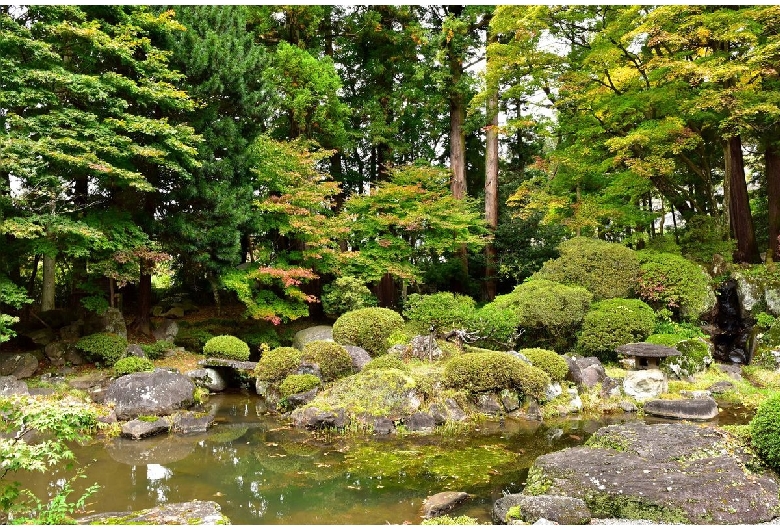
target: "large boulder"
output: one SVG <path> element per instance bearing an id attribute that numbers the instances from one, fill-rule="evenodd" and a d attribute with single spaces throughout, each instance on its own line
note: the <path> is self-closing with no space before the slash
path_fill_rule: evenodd
<path id="1" fill-rule="evenodd" d="M 325 411 L 321 410 L 316 407 L 304 407 L 299 408 L 292 412 L 290 418 L 294 426 L 311 430 L 342 429 L 346 427 L 349 423 L 349 419 L 342 408 L 335 411 Z"/>
<path id="2" fill-rule="evenodd" d="M 46 356 L 53 366 L 63 366 L 67 364 L 74 365 L 81 365 L 86 362 L 75 346 L 75 341 L 69 340 L 62 340 L 53 342 L 47 345 L 44 350 Z"/>
<path id="3" fill-rule="evenodd" d="M 455 492 L 449 491 L 435 494 L 425 499 L 422 506 L 422 514 L 423 518 L 430 518 L 439 516 L 451 512 L 453 509 L 469 499 L 469 495 L 464 492 Z"/>
<path id="4" fill-rule="evenodd" d="M 29 391 L 27 383 L 23 381 L 19 381 L 15 376 L 0 376 L 0 396 L 25 395 L 29 394 Z"/>
<path id="5" fill-rule="evenodd" d="M 600 383 L 605 379 L 606 375 L 605 369 L 597 357 L 575 357 L 563 356 L 568 365 L 568 371 L 566 376 L 566 380 L 573 382 L 581 389 L 589 389 Z"/>
<path id="6" fill-rule="evenodd" d="M 591 514 L 585 503 L 581 499 L 563 496 L 511 494 L 498 499 L 494 504 L 492 512 L 492 519 L 495 524 L 506 524 L 512 521 L 522 521 L 528 523 L 534 523 L 541 519 L 554 522 L 560 525 L 579 525 L 590 524 Z M 516 516 L 512 517 L 508 511 L 517 506 Z"/>
<path id="7" fill-rule="evenodd" d="M 135 512 L 115 512 L 91 515 L 77 520 L 78 524 L 83 525 L 111 521 L 106 524 L 135 525 L 221 525 L 230 524 L 230 520 L 221 513 L 221 508 L 216 502 L 195 500 L 189 502 L 164 504 L 148 509 Z"/>
<path id="8" fill-rule="evenodd" d="M 184 409 L 194 404 L 194 394 L 195 386 L 190 378 L 182 374 L 170 372 L 166 370 L 158 369 L 153 372 L 142 372 L 125 375 L 117 379 L 110 384 L 105 394 L 105 403 L 114 404 L 116 415 L 119 420 L 127 420 L 135 418 L 141 415 L 160 416 L 170 415 L 177 410 Z"/>
<path id="9" fill-rule="evenodd" d="M 115 334 L 127 339 L 127 330 L 124 318 L 120 310 L 116 308 L 110 308 L 102 315 L 92 315 L 85 320 L 84 325 L 84 334 L 88 335 L 105 332 Z"/>
<path id="10" fill-rule="evenodd" d="M 175 320 L 165 319 L 152 330 L 152 334 L 157 341 L 162 341 L 173 342 L 179 331 L 179 326 Z"/>
<path id="11" fill-rule="evenodd" d="M 701 398 L 670 400 L 661 399 L 648 401 L 644 405 L 643 409 L 645 413 L 655 416 L 685 420 L 708 420 L 717 416 L 718 412 L 718 406 L 716 401 L 710 397 L 702 397 Z"/>
<path id="12" fill-rule="evenodd" d="M 300 350 L 307 344 L 314 341 L 326 341 L 333 342 L 332 326 L 320 325 L 303 329 L 297 332 L 294 337 L 292 346 Z"/>
<path id="13" fill-rule="evenodd" d="M 370 362 L 371 358 L 370 354 L 364 349 L 357 346 L 351 345 L 344 345 L 343 347 L 347 350 L 352 360 L 353 369 L 357 372 L 361 371 L 368 362 Z"/>
<path id="14" fill-rule="evenodd" d="M 595 518 L 616 518 L 643 519 L 667 523 L 708 524 L 755 524 L 772 520 L 780 507 L 777 482 L 774 474 L 759 471 L 752 457 L 726 434 L 713 428 L 681 423 L 647 425 L 638 423 L 602 427 L 589 440 L 587 445 L 550 453 L 537 458 L 529 472 L 525 493 L 575 497 L 583 500 Z"/>
<path id="15" fill-rule="evenodd" d="M 0 376 L 8 376 L 12 375 L 18 379 L 23 379 L 32 377 L 37 370 L 39 365 L 39 361 L 36 355 L 31 352 L 26 352 L 22 353 L 6 353 L 0 354 Z"/>
<path id="16" fill-rule="evenodd" d="M 668 382 L 664 373 L 658 369 L 649 369 L 647 370 L 628 371 L 623 381 L 623 390 L 625 394 L 639 400 L 643 400 L 655 398 L 666 392 L 668 388 Z"/>
<path id="17" fill-rule="evenodd" d="M 212 392 L 221 392 L 227 388 L 227 383 L 218 371 L 212 368 L 201 368 L 187 372 L 186 375 L 192 379 L 199 386 L 205 387 Z"/>

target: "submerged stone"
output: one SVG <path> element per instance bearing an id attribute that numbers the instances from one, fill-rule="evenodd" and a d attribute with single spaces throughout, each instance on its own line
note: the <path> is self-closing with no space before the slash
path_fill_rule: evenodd
<path id="1" fill-rule="evenodd" d="M 424 519 L 435 517 L 448 513 L 461 504 L 469 499 L 469 495 L 464 492 L 441 492 L 426 498 L 422 507 L 422 515 Z"/>
<path id="2" fill-rule="evenodd" d="M 221 513 L 221 508 L 215 501 L 195 501 L 165 504 L 150 509 L 133 512 L 116 512 L 91 515 L 78 520 L 77 524 L 90 524 L 97 523 L 119 525 L 141 524 L 146 525 L 219 525 L 230 524 L 230 520 Z"/>

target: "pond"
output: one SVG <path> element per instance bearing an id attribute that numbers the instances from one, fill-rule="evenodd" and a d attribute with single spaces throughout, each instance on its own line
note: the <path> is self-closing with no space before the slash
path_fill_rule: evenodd
<path id="1" fill-rule="evenodd" d="M 530 464 L 542 454 L 582 444 L 602 425 L 637 420 L 633 415 L 605 417 L 602 421 L 566 419 L 542 423 L 509 419 L 481 424 L 478 431 L 466 433 L 455 431 L 426 436 L 398 435 L 378 437 L 356 433 L 344 435 L 322 434 L 316 435 L 289 428 L 281 419 L 259 413 L 257 395 L 236 392 L 212 396 L 207 406 L 215 408 L 217 424 L 206 433 L 195 435 L 170 435 L 135 441 L 117 438 L 74 448 L 79 465 L 83 466 L 87 478 L 75 482 L 76 493 L 97 482 L 102 488 L 89 499 L 89 512 L 137 511 L 168 502 L 215 500 L 234 524 L 336 524 L 351 525 L 420 523 L 420 506 L 427 496 L 443 491 L 466 491 L 474 497 L 453 514 L 468 515 L 488 523 L 493 502 L 504 494 L 521 492 Z M 74 476 L 74 471 L 60 470 L 42 480 L 40 475 L 18 478 L 27 487 L 31 478 L 39 481 L 33 491 L 42 496 L 55 490 L 60 479 Z M 745 423 L 742 415 L 720 416 L 721 423 Z"/>

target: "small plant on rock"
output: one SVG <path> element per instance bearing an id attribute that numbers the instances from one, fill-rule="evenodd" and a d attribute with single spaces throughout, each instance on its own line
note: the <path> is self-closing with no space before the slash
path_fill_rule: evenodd
<path id="1" fill-rule="evenodd" d="M 257 378 L 264 381 L 277 382 L 284 380 L 287 376 L 293 374 L 301 364 L 302 352 L 296 348 L 288 347 L 280 347 L 264 353 L 256 365 L 254 373 Z"/>
<path id="2" fill-rule="evenodd" d="M 312 341 L 304 346 L 302 354 L 303 360 L 317 364 L 320 368 L 323 380 L 326 381 L 332 381 L 348 375 L 352 372 L 352 358 L 344 347 L 333 342 L 327 341 Z"/>
<path id="3" fill-rule="evenodd" d="M 145 358 L 130 356 L 131 357 L 126 357 L 119 360 L 114 364 L 114 371 L 117 376 L 121 376 L 138 372 L 149 372 L 154 371 L 155 367 L 152 361 Z"/>
<path id="4" fill-rule="evenodd" d="M 203 351 L 204 355 L 214 357 L 239 361 L 248 361 L 250 352 L 248 345 L 243 341 L 234 336 L 226 335 L 221 335 L 211 338 L 204 346 Z"/>
<path id="5" fill-rule="evenodd" d="M 126 339 L 118 335 L 110 333 L 97 333 L 81 338 L 74 346 L 83 353 L 88 361 L 100 363 L 106 366 L 113 366 L 120 359 L 125 356 L 128 343 Z"/>
<path id="6" fill-rule="evenodd" d="M 388 308 L 365 308 L 347 312 L 337 319 L 333 326 L 333 339 L 340 344 L 354 345 L 363 348 L 373 357 L 385 354 L 388 347 L 387 339 L 393 332 L 401 329 L 404 324 L 403 318 L 396 312 Z"/>

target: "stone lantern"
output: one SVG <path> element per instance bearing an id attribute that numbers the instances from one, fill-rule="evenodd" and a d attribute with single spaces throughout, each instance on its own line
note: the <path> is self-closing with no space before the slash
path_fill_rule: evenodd
<path id="1" fill-rule="evenodd" d="M 638 370 L 659 369 L 661 361 L 668 357 L 682 355 L 679 351 L 671 347 L 643 342 L 638 343 L 630 343 L 617 347 L 616 350 L 624 356 L 623 365 L 628 370 Z"/>

